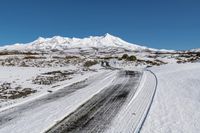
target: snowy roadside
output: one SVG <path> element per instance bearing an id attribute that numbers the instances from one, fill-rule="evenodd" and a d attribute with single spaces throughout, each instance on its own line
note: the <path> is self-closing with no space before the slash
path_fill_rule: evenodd
<path id="1" fill-rule="evenodd" d="M 154 101 L 151 108 L 143 127 L 141 133 L 164 133 L 169 132 L 178 133 L 182 132 L 189 133 L 187 132 L 196 133 L 200 131 L 200 104 L 199 100 L 200 94 L 200 63 L 189 63 L 187 64 L 180 64 L 168 65 L 156 67 L 150 69 L 157 75 L 158 79 L 158 86 Z"/>
<path id="2" fill-rule="evenodd" d="M 75 91 L 76 92 L 71 93 L 71 90 L 66 96 L 62 94 L 66 93 L 67 89 L 64 88 L 55 93 L 55 97 L 53 93 L 52 92 L 52 98 L 50 93 L 49 96 L 51 97 L 45 96 L 44 96 L 26 103 L 20 105 L 1 112 L 0 111 L 0 116 L 2 119 L 0 127 L 0 132 L 4 133 L 10 132 L 21 133 L 25 133 L 29 132 L 36 133 L 47 130 L 48 128 L 52 126 L 58 121 L 62 120 L 65 116 L 69 114 L 75 110 L 81 105 L 96 94 L 107 86 L 110 85 L 115 78 L 116 71 L 112 72 L 105 72 L 105 71 L 100 74 L 96 75 L 95 77 L 91 77 L 89 82 L 89 84 L 91 80 L 93 82 L 87 86 Z M 68 106 L 63 106 L 63 105 L 67 105 Z M 83 86 L 85 86 L 84 83 Z"/>
<path id="3" fill-rule="evenodd" d="M 98 72 L 93 71 L 89 71 L 81 72 L 83 71 L 78 71 L 77 72 L 75 67 L 70 66 L 68 67 L 56 67 L 46 68 L 26 67 L 0 67 L 0 83 L 11 83 L 12 86 L 17 86 L 17 85 L 23 88 L 30 88 L 34 90 L 36 90 L 36 92 L 28 95 L 29 96 L 13 99 L 1 99 L 0 104 L 0 111 L 2 111 L 13 107 L 22 104 L 53 92 L 63 88 L 72 84 L 78 82 L 82 81 L 91 77 L 100 75 L 106 71 L 107 70 L 103 70 L 99 69 Z M 75 71 L 77 73 L 71 76 L 73 78 L 62 81 L 53 84 L 47 85 L 34 84 L 32 81 L 36 76 L 41 74 L 44 73 L 58 71 L 67 71 L 65 70 Z M 11 90 L 10 88 L 9 91 Z"/>

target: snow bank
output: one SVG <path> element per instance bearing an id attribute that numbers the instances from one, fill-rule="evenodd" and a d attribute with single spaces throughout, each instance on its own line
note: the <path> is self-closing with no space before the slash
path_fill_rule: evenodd
<path id="1" fill-rule="evenodd" d="M 154 101 L 148 116 L 145 122 L 141 132 L 148 133 L 178 133 L 182 132 L 189 133 L 196 133 L 200 131 L 200 88 L 200 64 L 196 62 L 196 64 L 168 65 L 152 68 L 152 71 L 157 75 L 158 81 L 158 86 Z"/>

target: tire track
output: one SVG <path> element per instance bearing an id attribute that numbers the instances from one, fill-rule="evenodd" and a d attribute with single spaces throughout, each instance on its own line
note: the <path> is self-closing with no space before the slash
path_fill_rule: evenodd
<path id="1" fill-rule="evenodd" d="M 148 71 L 155 77 L 155 81 L 156 83 L 155 87 L 152 98 L 146 113 L 144 119 L 143 119 L 139 129 L 138 132 L 139 133 L 141 132 L 139 131 L 141 131 L 147 117 L 153 102 L 157 89 L 158 83 L 158 79 L 155 73 L 148 69 L 145 70 Z"/>

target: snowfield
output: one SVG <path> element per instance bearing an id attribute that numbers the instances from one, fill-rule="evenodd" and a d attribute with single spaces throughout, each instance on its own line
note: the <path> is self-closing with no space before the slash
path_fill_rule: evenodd
<path id="1" fill-rule="evenodd" d="M 74 132 L 86 132 L 88 133 L 94 131 L 111 133 L 109 132 L 118 133 L 140 132 L 149 133 L 166 133 L 171 132 L 175 133 L 184 132 L 192 132 L 197 133 L 200 129 L 200 102 L 200 70 L 200 63 L 189 63 L 187 64 L 172 64 L 149 68 L 150 70 L 138 68 L 134 71 L 124 70 L 105 70 L 103 69 L 95 74 L 90 72 L 77 78 L 73 78 L 72 81 L 64 81 L 62 85 L 57 88 L 51 93 L 43 91 L 34 96 L 34 95 L 22 99 L 16 100 L 13 104 L 0 108 L 0 133 L 21 133 L 56 132 L 61 132 L 65 131 Z M 4 73 L 5 81 L 14 80 L 19 76 L 22 69 L 18 67 L 19 72 L 11 75 L 13 77 L 9 79 L 5 72 Z M 21 80 L 25 82 L 28 78 L 22 76 Z M 15 68 L 5 68 L 1 70 L 8 70 L 10 71 Z M 32 74 L 39 71 L 35 68 L 31 68 L 34 70 Z M 23 70 L 26 72 L 30 71 L 28 68 Z M 138 73 L 143 73 L 142 76 Z M 126 69 L 130 69 L 128 66 Z"/>
<path id="2" fill-rule="evenodd" d="M 200 74 L 200 66 L 199 62 L 194 64 L 186 64 L 178 65 L 176 64 L 172 65 L 168 65 L 157 67 L 150 69 L 157 75 L 158 81 L 158 86 L 156 94 L 152 105 L 149 113 L 142 129 L 142 133 L 196 133 L 200 131 Z"/>

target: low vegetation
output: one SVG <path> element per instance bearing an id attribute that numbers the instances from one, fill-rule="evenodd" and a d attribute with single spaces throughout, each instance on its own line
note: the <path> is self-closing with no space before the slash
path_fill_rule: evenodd
<path id="1" fill-rule="evenodd" d="M 31 52 L 26 52 L 14 51 L 16 50 L 10 51 L 4 50 L 0 52 L 0 56 L 7 55 L 38 55 L 41 53 Z"/>
<path id="2" fill-rule="evenodd" d="M 46 59 L 46 57 L 36 56 L 30 55 L 28 55 L 23 58 L 25 59 Z"/>
<path id="3" fill-rule="evenodd" d="M 83 66 L 86 67 L 90 67 L 97 64 L 98 62 L 95 60 L 89 60 L 85 62 Z"/>
<path id="4" fill-rule="evenodd" d="M 11 84 L 12 83 L 5 82 L 1 84 L 0 87 L 0 99 L 15 99 L 25 97 L 31 94 L 31 93 L 35 93 L 37 91 L 30 88 L 23 88 L 20 86 L 13 87 Z"/>
<path id="5" fill-rule="evenodd" d="M 127 59 L 129 57 L 128 54 L 123 54 L 122 59 Z"/>
<path id="6" fill-rule="evenodd" d="M 132 55 L 128 57 L 127 60 L 130 61 L 136 61 L 137 60 L 136 56 Z"/>
<path id="7" fill-rule="evenodd" d="M 128 61 L 136 61 L 137 60 L 136 56 L 132 55 L 130 56 L 127 54 L 123 54 L 121 58 Z"/>
<path id="8" fill-rule="evenodd" d="M 44 73 L 40 75 L 39 75 L 34 79 L 31 81 L 35 84 L 44 85 L 51 85 L 60 81 L 68 80 L 72 78 L 69 76 L 74 74 L 74 72 L 72 71 L 54 71 L 50 72 Z"/>
<path id="9" fill-rule="evenodd" d="M 144 60 L 138 59 L 136 64 L 139 65 L 145 65 L 154 66 L 158 66 L 162 65 L 167 64 L 167 63 L 157 59 L 155 60 Z"/>

